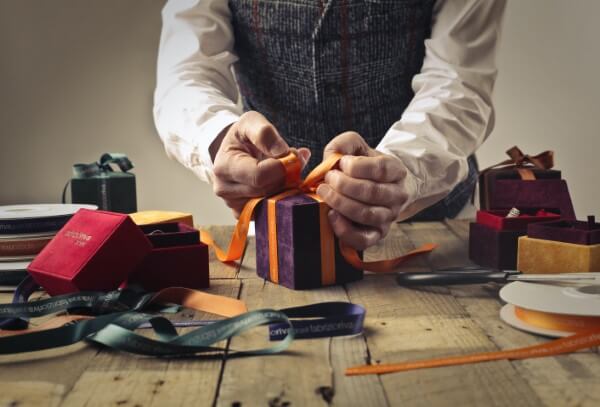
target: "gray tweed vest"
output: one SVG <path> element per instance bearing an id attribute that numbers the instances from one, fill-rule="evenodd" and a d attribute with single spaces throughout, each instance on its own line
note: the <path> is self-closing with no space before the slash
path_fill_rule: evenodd
<path id="1" fill-rule="evenodd" d="M 245 109 L 259 111 L 274 124 L 284 139 L 292 146 L 311 148 L 312 154 L 307 170 L 311 169 L 322 160 L 322 152 L 327 143 L 338 134 L 350 130 L 357 131 L 373 148 L 377 145 L 391 125 L 399 119 L 412 98 L 411 79 L 420 71 L 424 56 L 424 42 L 430 35 L 433 0 L 229 0 L 235 37 L 235 50 L 239 58 L 235 71 Z M 442 201 L 418 215 L 418 219 L 436 219 L 455 216 L 469 199 L 477 179 L 475 159 L 470 159 L 470 176 Z"/>

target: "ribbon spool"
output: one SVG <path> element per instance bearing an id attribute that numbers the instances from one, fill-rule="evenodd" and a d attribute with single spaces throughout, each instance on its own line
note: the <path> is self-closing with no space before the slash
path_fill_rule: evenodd
<path id="1" fill-rule="evenodd" d="M 589 330 L 600 329 L 600 286 L 596 285 L 578 286 L 556 286 L 518 282 L 509 284 L 500 290 L 500 297 L 508 303 L 501 309 L 500 317 L 507 323 L 515 328 L 536 334 L 552 337 L 563 337 Z"/>
<path id="2" fill-rule="evenodd" d="M 301 168 L 300 160 L 293 152 L 279 160 L 286 170 L 285 191 L 268 198 L 270 203 L 291 195 L 304 193 L 319 199 L 315 192 L 319 184 L 323 182 L 326 173 L 336 167 L 343 155 L 335 153 L 331 155 L 309 173 L 303 181 L 300 176 Z M 249 199 L 240 214 L 227 250 L 220 248 L 209 233 L 201 230 L 201 241 L 214 249 L 217 258 L 223 262 L 230 262 L 240 259 L 243 253 L 247 238 L 249 226 L 257 205 L 266 198 L 264 197 Z M 340 251 L 347 262 L 356 268 L 374 272 L 389 272 L 402 263 L 412 257 L 432 251 L 437 245 L 429 243 L 396 258 L 369 262 L 365 262 L 361 260 L 356 250 L 340 242 Z M 272 247 L 269 252 L 276 253 L 276 247 Z M 270 245 L 276 246 L 276 241 L 271 242 L 270 238 Z M 272 224 L 269 228 L 276 229 L 276 225 Z M 275 219 L 272 215 L 269 219 Z M 329 225 L 321 225 L 325 227 Z"/>

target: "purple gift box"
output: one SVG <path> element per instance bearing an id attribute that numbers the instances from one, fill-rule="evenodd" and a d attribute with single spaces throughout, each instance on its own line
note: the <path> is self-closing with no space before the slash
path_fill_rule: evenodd
<path id="1" fill-rule="evenodd" d="M 304 289 L 315 288 L 323 286 L 321 263 L 321 246 L 320 205 L 326 205 L 306 195 L 295 195 L 276 201 L 276 216 L 278 273 L 278 284 L 293 289 Z M 256 238 L 256 260 L 257 274 L 261 277 L 271 281 L 270 266 L 268 220 L 267 199 L 257 207 L 255 218 Z M 337 237 L 334 244 L 335 284 L 342 284 L 353 281 L 360 280 L 363 276 L 363 271 L 355 268 L 346 262 L 339 250 Z"/>

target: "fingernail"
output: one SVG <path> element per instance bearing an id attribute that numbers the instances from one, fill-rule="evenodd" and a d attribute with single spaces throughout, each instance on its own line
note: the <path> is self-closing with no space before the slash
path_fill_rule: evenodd
<path id="1" fill-rule="evenodd" d="M 288 153 L 289 152 L 289 148 L 286 145 L 279 143 L 271 147 L 271 153 L 275 156 L 282 156 Z"/>
<path id="2" fill-rule="evenodd" d="M 312 154 L 310 150 L 306 148 L 300 148 L 298 151 L 299 154 L 302 160 L 304 165 L 306 165 L 310 159 L 311 155 Z"/>
<path id="3" fill-rule="evenodd" d="M 328 213 L 328 217 L 330 221 L 331 222 L 335 222 L 338 218 L 339 215 L 338 215 L 336 211 L 332 210 L 331 209 Z"/>
<path id="4" fill-rule="evenodd" d="M 339 163 L 339 167 L 343 172 L 343 168 L 349 165 L 349 161 L 351 158 L 350 156 L 346 155 L 345 155 L 340 159 Z"/>
<path id="5" fill-rule="evenodd" d="M 318 186 L 316 192 L 319 196 L 324 197 L 324 196 L 327 192 L 327 187 L 323 184 L 322 184 Z"/>

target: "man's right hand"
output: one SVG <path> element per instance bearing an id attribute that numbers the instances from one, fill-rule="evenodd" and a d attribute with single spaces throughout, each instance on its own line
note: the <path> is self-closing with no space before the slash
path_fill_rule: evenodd
<path id="1" fill-rule="evenodd" d="M 290 153 L 291 149 L 279 134 L 274 126 L 260 113 L 251 110 L 241 116 L 239 121 L 231 125 L 215 142 L 220 142 L 214 158 L 214 176 L 213 189 L 216 195 L 222 198 L 233 211 L 237 219 L 248 199 L 271 194 L 277 192 L 285 185 L 285 169 L 278 159 Z M 307 163 L 310 157 L 310 151 L 306 148 L 300 148 L 295 151 L 302 162 L 302 168 Z"/>

